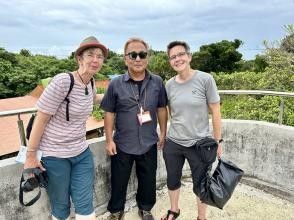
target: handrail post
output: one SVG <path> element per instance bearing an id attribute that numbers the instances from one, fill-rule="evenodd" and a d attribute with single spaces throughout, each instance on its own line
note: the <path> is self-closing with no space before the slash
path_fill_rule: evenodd
<path id="1" fill-rule="evenodd" d="M 283 122 L 284 107 L 284 100 L 281 96 L 281 99 L 279 109 L 280 110 L 279 113 L 278 123 L 280 126 Z"/>
<path id="2" fill-rule="evenodd" d="M 26 140 L 24 128 L 23 122 L 20 117 L 20 112 L 18 115 L 18 121 L 17 121 L 19 133 L 20 140 L 21 146 L 26 146 Z"/>

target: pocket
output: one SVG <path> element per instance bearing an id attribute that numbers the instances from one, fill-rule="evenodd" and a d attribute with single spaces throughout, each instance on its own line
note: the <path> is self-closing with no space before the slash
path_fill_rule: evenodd
<path id="1" fill-rule="evenodd" d="M 212 163 L 216 160 L 218 144 L 217 143 L 213 138 L 206 137 L 206 138 L 200 140 L 196 142 L 196 150 L 199 151 L 200 155 L 200 157 L 203 163 Z"/>

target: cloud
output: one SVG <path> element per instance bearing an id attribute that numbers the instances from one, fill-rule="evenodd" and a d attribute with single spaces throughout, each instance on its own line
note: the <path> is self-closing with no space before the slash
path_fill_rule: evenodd
<path id="1" fill-rule="evenodd" d="M 11 0 L 0 2 L 0 25 L 1 43 L 6 48 L 45 48 L 56 51 L 51 49 L 54 45 L 62 50 L 70 47 L 72 51 L 83 38 L 89 35 L 95 35 L 112 50 L 117 51 L 121 50 L 126 39 L 132 36 L 139 36 L 149 41 L 154 49 L 164 50 L 167 43 L 172 40 L 179 39 L 189 41 L 192 49 L 197 50 L 200 45 L 211 43 L 225 39 L 230 40 L 237 38 L 243 40 L 247 49 L 258 49 L 264 39 L 279 39 L 283 34 L 282 26 L 293 22 L 294 0 L 275 0 L 255 1 L 228 0 L 224 1 L 218 0 L 187 0 L 183 1 L 175 0 L 145 0 L 137 1 L 119 0 L 115 1 L 103 0 L 86 0 L 82 1 L 64 0 Z"/>

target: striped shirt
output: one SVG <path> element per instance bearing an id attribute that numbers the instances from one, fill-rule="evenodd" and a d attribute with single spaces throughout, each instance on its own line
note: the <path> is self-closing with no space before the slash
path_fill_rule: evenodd
<path id="1" fill-rule="evenodd" d="M 87 86 L 89 94 L 85 96 L 85 88 L 76 82 L 75 82 L 72 90 L 68 97 L 70 101 L 69 106 L 69 121 L 66 121 L 66 101 L 64 100 L 69 90 L 70 84 L 70 76 L 66 73 L 62 73 L 55 76 L 42 94 L 36 105 L 38 110 L 44 113 L 52 115 L 52 116 L 45 128 L 44 132 L 40 141 L 39 149 L 43 152 L 43 157 L 52 156 L 62 158 L 66 158 L 76 156 L 83 152 L 87 148 L 86 137 L 86 121 L 92 110 L 93 106 L 93 93 L 90 81 Z"/>

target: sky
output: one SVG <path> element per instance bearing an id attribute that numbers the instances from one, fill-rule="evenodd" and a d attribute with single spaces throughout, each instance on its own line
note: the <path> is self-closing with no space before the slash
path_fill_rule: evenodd
<path id="1" fill-rule="evenodd" d="M 281 39 L 285 36 L 286 32 L 283 26 L 289 24 L 294 24 L 294 0 L 170 0 L 116 0 L 57 0 L 0 0 L 0 46 L 11 52 L 19 52 L 21 48 L 28 49 L 34 54 L 54 55 L 60 58 L 67 57 L 75 50 L 83 39 L 92 35 L 111 50 L 120 54 L 127 39 L 131 37 L 141 37 L 155 50 L 165 50 L 168 43 L 175 40 L 183 40 L 189 44 L 192 52 L 199 51 L 200 46 L 226 40 L 240 39 L 244 44 L 238 49 L 243 55 L 243 59 L 254 59 L 256 54 L 260 54 L 264 51 L 263 40 L 271 41 L 270 42 Z"/>

